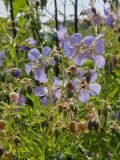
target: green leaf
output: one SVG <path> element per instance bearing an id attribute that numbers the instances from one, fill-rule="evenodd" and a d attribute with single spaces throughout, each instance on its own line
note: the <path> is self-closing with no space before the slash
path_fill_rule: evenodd
<path id="1" fill-rule="evenodd" d="M 14 0 L 13 3 L 14 12 L 14 16 L 15 16 L 20 12 L 21 12 L 26 5 L 26 1 L 24 0 L 18 1 L 20 0 Z"/>

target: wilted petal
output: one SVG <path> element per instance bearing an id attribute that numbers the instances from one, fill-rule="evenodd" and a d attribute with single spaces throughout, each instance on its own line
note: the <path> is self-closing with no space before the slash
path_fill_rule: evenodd
<path id="1" fill-rule="evenodd" d="M 30 50 L 28 54 L 28 59 L 33 60 L 31 61 L 36 61 L 38 58 L 40 54 L 39 50 L 35 48 L 34 48 Z"/>
<path id="2" fill-rule="evenodd" d="M 28 76 L 31 70 L 32 70 L 33 64 L 34 63 L 27 63 L 25 67 L 25 71 Z"/>
<path id="3" fill-rule="evenodd" d="M 48 100 L 50 99 L 46 96 L 44 96 L 41 101 L 41 102 L 43 106 L 47 106 L 48 104 Z"/>
<path id="4" fill-rule="evenodd" d="M 89 84 L 90 89 L 90 93 L 92 96 L 96 96 L 100 93 L 101 89 L 101 86 L 97 83 L 92 83 L 94 84 Z"/>
<path id="5" fill-rule="evenodd" d="M 56 89 L 54 92 L 55 97 L 59 99 L 61 98 L 61 89 Z"/>
<path id="6" fill-rule="evenodd" d="M 46 48 L 45 46 L 42 50 L 42 55 L 45 56 L 49 56 L 51 52 L 51 48 L 50 48 L 46 46 Z"/>
<path id="7" fill-rule="evenodd" d="M 95 41 L 95 37 L 93 36 L 86 36 L 84 39 L 84 44 L 88 46 L 89 46 Z"/>
<path id="8" fill-rule="evenodd" d="M 97 80 L 98 79 L 98 75 L 97 72 L 93 71 L 95 70 L 90 70 L 91 76 L 91 81 L 89 82 L 93 82 Z"/>
<path id="9" fill-rule="evenodd" d="M 72 56 L 73 56 L 75 52 L 75 48 L 71 46 L 64 48 L 64 52 L 67 58 L 72 58 Z"/>
<path id="10" fill-rule="evenodd" d="M 70 38 L 70 43 L 71 41 L 72 45 L 79 44 L 80 44 L 80 43 L 82 39 L 82 35 L 79 33 L 74 33 Z"/>
<path id="11" fill-rule="evenodd" d="M 35 79 L 39 81 L 41 83 L 47 83 L 48 81 L 47 75 L 46 75 L 44 70 L 42 68 L 38 68 L 35 73 Z"/>
<path id="12" fill-rule="evenodd" d="M 95 63 L 96 64 L 98 68 L 100 68 L 104 67 L 105 63 L 105 58 L 103 56 L 99 55 L 95 55 L 94 59 Z"/>
<path id="13" fill-rule="evenodd" d="M 73 58 L 73 60 L 75 64 L 80 66 L 84 64 L 86 60 L 86 55 L 84 54 L 76 54 Z"/>
<path id="14" fill-rule="evenodd" d="M 34 91 L 37 97 L 38 96 L 44 96 L 48 94 L 48 90 L 47 87 L 41 87 L 37 86 Z"/>
<path id="15" fill-rule="evenodd" d="M 96 46 L 95 47 L 95 51 L 100 54 L 104 53 L 104 49 L 105 39 L 100 40 L 102 41 L 98 41 Z"/>
<path id="16" fill-rule="evenodd" d="M 80 90 L 79 100 L 82 102 L 86 102 L 89 101 L 89 91 L 87 90 Z"/>
<path id="17" fill-rule="evenodd" d="M 0 58 L 1 60 L 5 58 L 5 53 L 2 51 L 0 51 Z"/>
<path id="18" fill-rule="evenodd" d="M 53 85 L 57 87 L 61 86 L 62 82 L 58 77 L 54 77 L 54 80 Z"/>

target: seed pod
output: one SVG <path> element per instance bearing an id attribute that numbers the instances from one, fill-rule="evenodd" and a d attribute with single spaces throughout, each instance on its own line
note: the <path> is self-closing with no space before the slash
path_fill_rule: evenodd
<path id="1" fill-rule="evenodd" d="M 14 119 L 15 123 L 20 123 L 22 118 L 21 119 L 21 115 L 15 115 Z"/>
<path id="2" fill-rule="evenodd" d="M 89 120 L 88 123 L 88 129 L 91 130 L 93 126 L 93 121 Z"/>
<path id="3" fill-rule="evenodd" d="M 98 131 L 99 127 L 99 122 L 98 121 L 94 121 L 93 124 L 93 128 L 96 130 L 94 131 Z"/>
<path id="4" fill-rule="evenodd" d="M 4 157 L 8 160 L 13 160 L 13 156 L 14 157 L 12 152 L 10 151 L 8 151 L 4 153 Z"/>
<path id="5" fill-rule="evenodd" d="M 86 105 L 86 108 L 90 110 L 92 110 L 94 106 L 94 103 L 90 102 L 89 101 Z"/>
<path id="6" fill-rule="evenodd" d="M 0 158 L 2 156 L 4 152 L 4 149 L 1 145 L 0 147 Z"/>
<path id="7" fill-rule="evenodd" d="M 69 123 L 69 128 L 71 132 L 77 132 L 78 130 L 78 125 L 77 124 L 74 120 Z"/>
<path id="8" fill-rule="evenodd" d="M 19 77 L 21 73 L 21 69 L 15 68 L 13 68 L 11 72 L 11 75 L 14 77 L 18 78 Z"/>
<path id="9" fill-rule="evenodd" d="M 77 67 L 73 65 L 66 69 L 67 72 L 73 74 L 71 75 L 76 75 L 77 73 Z"/>
<path id="10" fill-rule="evenodd" d="M 118 64 L 119 60 L 115 55 L 113 58 L 113 62 L 112 60 L 114 66 L 116 66 Z"/>
<path id="11" fill-rule="evenodd" d="M 9 96 L 11 100 L 12 101 L 16 103 L 17 104 L 19 100 L 19 97 L 17 93 L 13 92 L 12 91 L 9 95 Z"/>
<path id="12" fill-rule="evenodd" d="M 6 121 L 2 120 L 0 120 L 0 130 L 4 130 L 6 125 Z"/>
<path id="13" fill-rule="evenodd" d="M 16 145 L 20 143 L 21 143 L 21 139 L 17 136 L 16 135 L 13 139 L 13 141 Z"/>
<path id="14" fill-rule="evenodd" d="M 79 132 L 85 132 L 87 129 L 87 123 L 85 122 L 79 122 L 78 124 L 78 128 Z"/>

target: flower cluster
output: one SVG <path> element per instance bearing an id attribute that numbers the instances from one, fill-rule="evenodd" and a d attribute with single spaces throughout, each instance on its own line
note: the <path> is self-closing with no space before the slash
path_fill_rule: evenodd
<path id="1" fill-rule="evenodd" d="M 67 28 L 60 26 L 58 32 L 57 30 L 57 35 L 60 42 L 60 46 L 64 53 L 67 59 L 70 59 L 72 64 L 74 65 L 71 65 L 66 68 L 63 64 L 59 65 L 59 59 L 60 59 L 59 55 L 62 56 L 57 49 L 54 54 L 48 46 L 43 47 L 41 54 L 38 49 L 34 48 L 28 51 L 28 59 L 31 61 L 25 65 L 25 70 L 28 75 L 32 70 L 34 74 L 34 78 L 37 83 L 35 84 L 34 91 L 33 91 L 35 95 L 40 97 L 42 105 L 48 105 L 49 103 L 53 104 L 57 101 L 55 100 L 65 99 L 69 97 L 70 96 L 74 97 L 82 102 L 86 102 L 90 100 L 90 96 L 96 96 L 100 93 L 101 89 L 101 85 L 95 82 L 97 80 L 98 76 L 96 69 L 99 68 L 97 69 L 104 67 L 105 63 L 105 58 L 103 57 L 105 40 L 103 34 L 99 34 L 98 36 L 91 36 L 82 37 L 81 33 L 75 33 L 69 37 L 68 38 L 67 32 Z M 93 69 L 82 67 L 88 59 L 94 62 L 96 67 Z M 48 69 L 50 74 L 53 69 L 52 74 L 52 77 L 48 75 L 48 72 L 46 72 L 46 63 L 50 63 L 52 68 L 52 69 Z M 62 72 L 59 73 L 57 71 L 57 76 L 54 72 L 55 67 Z M 51 58 L 51 61 L 47 61 L 47 57 Z M 64 77 L 63 79 L 63 75 L 65 75 Z"/>

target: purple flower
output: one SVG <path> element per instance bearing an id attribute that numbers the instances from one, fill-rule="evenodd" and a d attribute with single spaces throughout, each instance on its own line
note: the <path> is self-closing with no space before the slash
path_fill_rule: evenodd
<path id="1" fill-rule="evenodd" d="M 74 64 L 79 65 L 80 66 L 84 64 L 86 60 L 86 55 L 83 53 L 79 54 L 76 54 L 73 58 Z"/>
<path id="2" fill-rule="evenodd" d="M 105 24 L 111 27 L 113 26 L 114 21 L 114 17 L 112 15 L 108 15 L 105 19 Z"/>
<path id="3" fill-rule="evenodd" d="M 83 40 L 84 44 L 84 45 L 88 46 L 92 45 L 92 44 L 95 40 L 95 36 L 86 36 L 86 38 L 85 36 Z"/>
<path id="4" fill-rule="evenodd" d="M 48 82 L 48 78 L 46 74 L 45 73 L 44 69 L 40 68 L 38 68 L 35 72 L 35 79 L 39 81 L 41 83 L 47 83 Z"/>
<path id="5" fill-rule="evenodd" d="M 3 60 L 5 58 L 5 54 L 4 51 L 0 51 L 0 66 L 2 66 Z"/>
<path id="6" fill-rule="evenodd" d="M 70 41 L 72 45 L 79 45 L 82 39 L 82 35 L 79 33 L 75 33 L 70 37 Z"/>
<path id="7" fill-rule="evenodd" d="M 36 46 L 37 45 L 37 41 L 36 41 L 32 38 L 28 38 L 25 40 L 25 44 L 26 43 L 29 45 Z M 29 51 L 30 49 L 30 47 L 26 45 L 22 45 L 21 48 L 23 51 Z"/>
<path id="8" fill-rule="evenodd" d="M 42 50 L 42 56 L 50 56 L 51 50 L 49 47 L 45 46 Z"/>
<path id="9" fill-rule="evenodd" d="M 30 72 L 30 71 L 35 68 L 35 67 L 37 63 L 37 61 L 40 57 L 42 60 L 41 61 L 41 65 L 43 65 L 43 67 L 46 63 L 47 61 L 43 58 L 50 55 L 51 51 L 51 49 L 49 47 L 45 46 L 44 48 L 43 46 L 42 53 L 40 53 L 40 51 L 38 49 L 34 48 L 30 50 L 29 50 L 28 54 L 28 58 L 31 62 L 32 60 L 32 62 L 26 64 L 25 69 L 25 70 L 27 74 L 28 76 Z"/>
<path id="10" fill-rule="evenodd" d="M 100 24 L 101 18 L 99 15 L 94 15 L 93 17 L 93 21 L 94 25 L 96 25 Z"/>
<path id="11" fill-rule="evenodd" d="M 99 55 L 94 54 L 96 55 L 94 55 L 94 60 L 96 65 L 98 68 L 102 68 L 105 64 L 105 58 L 103 56 Z"/>
<path id="12" fill-rule="evenodd" d="M 11 75 L 17 78 L 19 77 L 21 73 L 21 69 L 15 68 L 14 67 L 11 71 Z"/>
<path id="13" fill-rule="evenodd" d="M 62 82 L 58 77 L 54 77 L 54 80 L 53 85 L 57 87 L 61 86 Z"/>
<path id="14" fill-rule="evenodd" d="M 20 96 L 19 101 L 19 106 L 24 106 L 25 104 L 25 98 L 22 96 Z"/>
<path id="15" fill-rule="evenodd" d="M 42 87 L 37 86 L 34 91 L 36 95 L 36 96 L 40 96 L 41 97 L 46 95 L 47 97 L 48 95 L 48 91 L 47 87 L 44 87 L 40 86 Z"/>
<path id="16" fill-rule="evenodd" d="M 89 101 L 90 96 L 96 96 L 100 93 L 101 89 L 101 86 L 97 83 L 94 83 L 90 84 L 81 84 L 80 95 L 79 94 L 79 99 L 81 102 L 85 102 Z"/>
<path id="17" fill-rule="evenodd" d="M 91 60 L 95 61 L 96 64 L 98 68 L 101 68 L 105 65 L 105 61 L 104 57 L 99 54 L 104 54 L 104 49 L 105 39 L 104 39 L 102 34 L 98 35 L 97 37 L 93 36 L 87 36 L 82 39 L 82 35 L 80 33 L 77 33 L 73 34 L 70 38 L 70 40 L 71 44 L 65 47 L 64 48 L 64 52 L 67 58 L 72 59 L 73 59 L 74 64 L 79 66 L 83 65 L 86 61 L 87 58 Z M 98 55 L 100 59 L 100 62 L 99 62 L 98 59 Z M 101 63 L 102 64 L 98 64 L 100 63 Z"/>
<path id="18" fill-rule="evenodd" d="M 28 76 L 30 73 L 30 72 L 32 69 L 34 65 L 34 63 L 30 62 L 32 63 L 27 63 L 25 67 L 25 71 L 27 74 Z"/>
<path id="19" fill-rule="evenodd" d="M 48 106 L 49 98 L 46 96 L 44 96 L 41 101 L 42 105 L 44 106 Z"/>
<path id="20" fill-rule="evenodd" d="M 58 40 L 62 41 L 66 38 L 67 32 L 67 28 L 62 26 L 61 24 L 59 27 L 59 31 L 58 29 L 57 34 Z"/>
<path id="21" fill-rule="evenodd" d="M 32 61 L 36 61 L 40 55 L 40 53 L 38 49 L 35 48 L 31 49 L 28 53 L 28 59 Z"/>
<path id="22" fill-rule="evenodd" d="M 35 91 L 36 96 L 42 97 L 41 101 L 42 103 L 42 105 L 47 106 L 48 104 L 49 99 L 53 105 L 54 101 L 54 97 L 56 97 L 58 99 L 62 98 L 61 97 L 61 89 L 59 88 L 61 85 L 61 80 L 59 78 L 55 77 L 54 78 L 53 86 L 51 88 L 50 94 L 48 94 L 48 87 L 39 86 L 35 87 L 34 93 Z"/>

